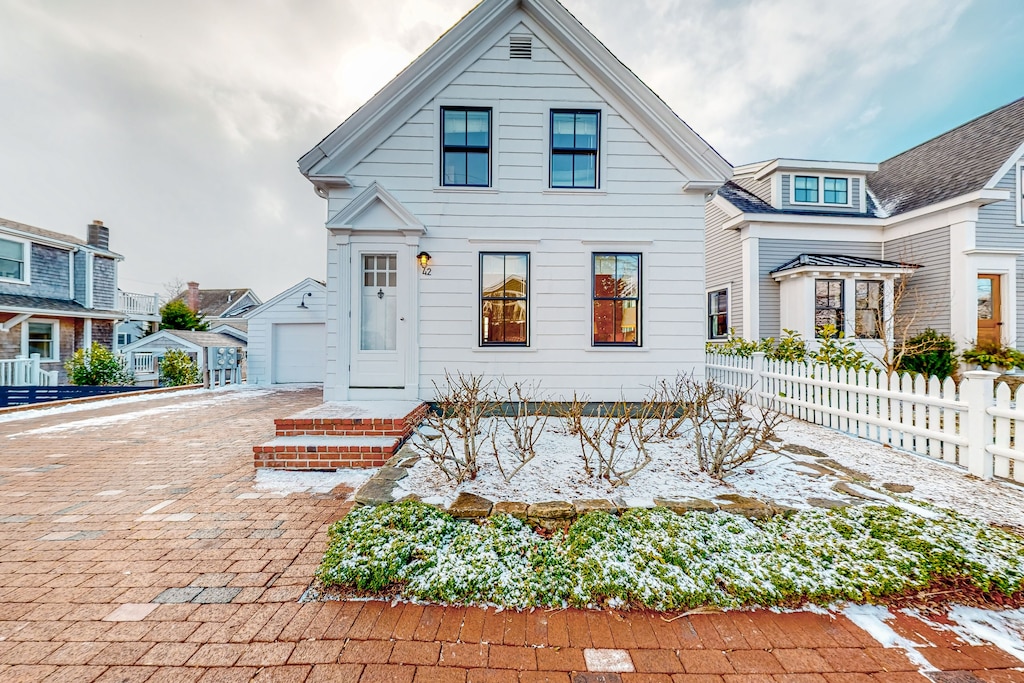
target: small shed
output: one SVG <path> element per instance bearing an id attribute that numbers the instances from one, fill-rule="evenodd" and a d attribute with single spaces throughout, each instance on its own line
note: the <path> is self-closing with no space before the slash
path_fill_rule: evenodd
<path id="1" fill-rule="evenodd" d="M 157 384 L 159 379 L 159 361 L 169 350 L 176 349 L 184 351 L 197 362 L 200 372 L 204 373 L 209 348 L 238 348 L 244 360 L 246 342 L 238 337 L 216 332 L 163 329 L 129 344 L 120 350 L 126 354 L 130 368 L 134 370 L 137 384 Z M 245 373 L 245 364 L 243 359 L 243 376 Z"/>
<path id="2" fill-rule="evenodd" d="M 307 278 L 245 314 L 248 323 L 247 382 L 253 384 L 320 383 L 324 382 L 326 362 L 326 285 L 312 278 Z"/>

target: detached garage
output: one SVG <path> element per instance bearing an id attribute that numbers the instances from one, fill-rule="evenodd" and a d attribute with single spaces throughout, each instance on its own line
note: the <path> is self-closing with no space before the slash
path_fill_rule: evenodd
<path id="1" fill-rule="evenodd" d="M 326 313 L 326 289 L 324 283 L 308 278 L 256 308 L 244 316 L 248 321 L 248 383 L 254 384 L 323 383 L 325 375 L 326 341 L 325 325 Z"/>

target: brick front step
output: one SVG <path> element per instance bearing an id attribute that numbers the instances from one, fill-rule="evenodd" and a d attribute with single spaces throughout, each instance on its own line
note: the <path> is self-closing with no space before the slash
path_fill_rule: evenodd
<path id="1" fill-rule="evenodd" d="M 428 409 L 427 404 L 416 401 L 396 401 L 392 402 L 340 402 L 326 403 L 320 406 L 289 417 L 275 420 L 276 433 L 278 437 L 297 436 L 382 436 L 407 438 L 422 420 Z"/>
<path id="2" fill-rule="evenodd" d="M 276 438 L 265 444 L 254 447 L 254 460 L 256 468 L 271 467 L 296 470 L 317 469 L 333 469 L 349 467 L 379 467 L 399 449 L 402 440 L 397 437 L 340 437 L 318 436 L 288 436 Z"/>

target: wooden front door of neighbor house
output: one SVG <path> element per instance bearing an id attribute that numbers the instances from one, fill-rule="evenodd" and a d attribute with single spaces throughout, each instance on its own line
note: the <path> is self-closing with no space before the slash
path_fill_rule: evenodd
<path id="1" fill-rule="evenodd" d="M 351 387 L 382 388 L 402 388 L 405 383 L 405 349 L 404 328 L 399 321 L 398 270 L 398 253 L 374 252 L 356 252 L 353 265 L 357 280 L 354 284 L 352 340 L 353 347 L 350 380 Z"/>
<path id="2" fill-rule="evenodd" d="M 977 307 L 978 311 L 977 344 L 985 344 L 1002 345 L 1001 332 L 1002 327 L 1001 308 L 1000 275 L 979 274 L 977 278 Z"/>

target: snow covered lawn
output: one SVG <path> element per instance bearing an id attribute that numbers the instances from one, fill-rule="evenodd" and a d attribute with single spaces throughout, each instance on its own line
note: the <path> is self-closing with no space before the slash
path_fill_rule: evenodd
<path id="1" fill-rule="evenodd" d="M 919 590 L 943 581 L 957 581 L 983 592 L 1014 596 L 1024 588 L 1024 539 L 982 523 L 932 510 L 927 517 L 892 506 L 869 505 L 833 510 L 808 510 L 759 522 L 720 512 L 676 514 L 663 508 L 630 510 L 619 516 L 597 511 L 583 516 L 567 531 L 544 538 L 515 518 L 498 514 L 480 525 L 459 521 L 430 505 L 407 502 L 356 509 L 330 528 L 330 545 L 317 576 L 322 583 L 358 593 L 462 604 L 493 604 L 520 608 L 538 606 L 640 606 L 667 611 L 702 606 L 828 604 L 838 600 L 866 602 Z"/>
<path id="2" fill-rule="evenodd" d="M 394 495 L 415 494 L 431 504 L 448 505 L 463 491 L 497 501 L 536 502 L 601 498 L 617 500 L 625 507 L 653 507 L 655 498 L 678 500 L 693 498 L 711 500 L 724 494 L 737 494 L 802 510 L 811 508 L 814 501 L 863 502 L 833 487 L 851 476 L 841 468 L 857 472 L 853 489 L 899 502 L 923 501 L 986 522 L 1024 531 L 1024 487 L 1002 481 L 984 481 L 967 476 L 963 468 L 891 449 L 872 442 L 796 420 L 787 420 L 777 430 L 780 449 L 775 453 L 765 453 L 721 481 L 700 472 L 686 437 L 648 445 L 653 461 L 625 486 L 613 487 L 606 481 L 584 475 L 579 441 L 567 435 L 559 421 L 551 419 L 537 446 L 537 456 L 509 481 L 505 481 L 494 461 L 489 442 L 482 450 L 480 471 L 476 479 L 457 486 L 424 457 L 410 469 L 409 476 L 398 482 Z M 792 445 L 812 448 L 827 455 L 827 459 L 785 450 Z M 914 487 L 908 494 L 893 494 L 883 484 Z M 501 425 L 499 445 L 509 438 Z"/>

